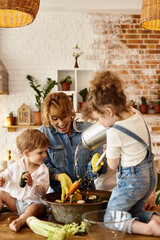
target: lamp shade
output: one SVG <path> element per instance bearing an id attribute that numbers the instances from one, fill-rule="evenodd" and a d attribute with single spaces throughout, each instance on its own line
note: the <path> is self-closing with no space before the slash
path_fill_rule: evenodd
<path id="1" fill-rule="evenodd" d="M 141 14 L 141 26 L 146 29 L 155 30 L 160 30 L 160 0 L 143 0 Z"/>
<path id="2" fill-rule="evenodd" d="M 0 0 L 0 27 L 9 28 L 15 27 L 19 27 L 27 25 L 33 22 L 37 14 L 39 8 L 40 2 L 40 0 Z"/>

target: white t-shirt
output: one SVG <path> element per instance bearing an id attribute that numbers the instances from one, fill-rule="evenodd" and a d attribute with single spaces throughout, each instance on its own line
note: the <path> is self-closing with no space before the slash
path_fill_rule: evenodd
<path id="1" fill-rule="evenodd" d="M 115 159 L 120 158 L 121 160 L 121 165 L 124 167 L 128 167 L 135 166 L 141 162 L 142 162 L 146 155 L 147 151 L 146 147 L 142 144 L 135 140 L 133 138 L 118 130 L 113 128 L 111 128 L 107 130 L 107 146 L 106 155 L 108 159 Z M 147 144 L 147 146 L 149 142 L 148 133 L 143 118 L 137 110 L 133 109 L 135 113 L 133 116 L 127 119 L 121 121 L 117 121 L 114 125 L 119 125 L 124 127 L 137 135 L 143 139 Z"/>
<path id="2" fill-rule="evenodd" d="M 32 187 L 31 187 L 27 185 L 23 188 L 20 187 L 19 184 L 22 172 L 26 171 L 24 161 L 25 160 L 21 159 L 11 164 L 7 169 L 0 173 L 0 177 L 4 177 L 6 181 L 4 185 L 1 189 L 4 191 L 8 192 L 12 197 L 17 199 L 18 200 L 27 202 L 29 204 L 32 202 L 38 202 L 36 203 L 42 202 L 41 197 L 43 195 L 46 193 L 49 187 L 49 174 L 48 169 L 45 164 L 41 164 L 37 170 L 31 174 L 32 179 L 33 183 Z"/>

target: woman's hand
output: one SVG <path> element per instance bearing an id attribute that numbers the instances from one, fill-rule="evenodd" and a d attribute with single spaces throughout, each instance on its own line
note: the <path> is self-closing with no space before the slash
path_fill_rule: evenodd
<path id="1" fill-rule="evenodd" d="M 144 206 L 143 210 L 151 210 L 154 206 L 155 208 L 155 193 L 152 192 L 152 193 L 146 201 L 145 205 Z"/>
<path id="2" fill-rule="evenodd" d="M 68 193 L 69 188 L 72 186 L 72 182 L 68 175 L 64 173 L 60 174 L 58 177 L 59 182 L 60 180 L 62 192 L 61 197 L 61 201 L 63 202 L 65 197 Z"/>
<path id="3" fill-rule="evenodd" d="M 4 177 L 0 177 L 0 187 L 2 187 L 5 183 L 5 178 Z"/>
<path id="4" fill-rule="evenodd" d="M 23 176 L 23 177 L 25 180 L 25 181 L 28 185 L 28 186 L 32 187 L 32 185 L 33 181 L 30 173 L 28 172 L 26 172 Z"/>

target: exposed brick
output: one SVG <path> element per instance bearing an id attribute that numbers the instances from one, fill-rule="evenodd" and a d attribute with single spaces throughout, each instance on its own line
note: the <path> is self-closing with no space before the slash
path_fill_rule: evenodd
<path id="1" fill-rule="evenodd" d="M 130 43 L 134 43 L 139 44 L 143 43 L 143 40 L 139 40 L 138 39 L 134 40 L 128 40 L 127 43 L 129 44 Z"/>
<path id="2" fill-rule="evenodd" d="M 152 38 L 156 39 L 160 39 L 160 35 L 157 35 L 153 34 L 155 35 L 149 34 L 149 38 L 150 38 L 154 39 Z"/>
<path id="3" fill-rule="evenodd" d="M 159 42 L 159 40 L 144 40 L 144 43 L 149 44 L 158 44 Z"/>
<path id="4" fill-rule="evenodd" d="M 139 23 L 137 26 L 137 23 L 134 27 L 137 29 L 141 28 L 140 27 Z"/>
<path id="5" fill-rule="evenodd" d="M 140 19 L 140 15 L 138 14 L 136 15 L 132 15 L 130 16 L 134 19 Z"/>
<path id="6" fill-rule="evenodd" d="M 35 22 L 27 27 L 14 29 L 1 29 L 0 44 L 1 59 L 7 68 L 9 75 L 10 95 L 6 96 L 0 96 L 0 108 L 1 116 L 0 120 L 1 132 L 0 142 L 1 148 L 5 151 L 10 148 L 13 150 L 15 149 L 15 139 L 20 130 L 14 133 L 9 133 L 3 128 L 4 120 L 9 111 L 12 110 L 16 113 L 21 104 L 24 102 L 30 107 L 32 112 L 35 108 L 35 102 L 34 93 L 30 88 L 26 81 L 26 75 L 31 74 L 37 78 L 43 84 L 48 76 L 56 80 L 56 69 L 74 68 L 74 59 L 72 56 L 74 46 L 78 42 L 84 53 L 79 59 L 79 68 L 109 69 L 115 71 L 123 76 L 126 90 L 129 98 L 135 99 L 139 105 L 141 95 L 145 95 L 150 102 L 157 99 L 153 88 L 160 76 L 160 31 L 145 30 L 140 25 L 140 15 L 127 15 L 117 20 L 118 15 L 113 15 L 109 18 L 108 14 L 94 14 L 62 13 L 48 12 L 46 13 L 39 13 Z M 159 118 L 147 116 L 147 120 L 151 119 L 152 123 L 159 124 Z M 0 150 L 0 155 L 3 156 L 2 150 Z M 122 20 L 126 17 L 126 21 Z"/>
<path id="7" fill-rule="evenodd" d="M 132 33 L 137 33 L 137 30 L 131 30 L 129 28 L 127 32 L 130 34 L 130 33 L 134 34 Z"/>
<path id="8" fill-rule="evenodd" d="M 139 36 L 141 36 L 141 38 L 143 38 L 147 39 L 148 37 L 148 35 L 146 33 L 145 35 L 143 34 Z"/>
<path id="9" fill-rule="evenodd" d="M 137 38 L 137 39 L 141 37 L 139 35 L 135 35 L 131 34 L 133 35 L 129 34 L 124 36 L 126 37 L 124 38 L 129 39 L 133 39 Z"/>
<path id="10" fill-rule="evenodd" d="M 148 47 L 145 45 L 139 45 L 140 48 L 145 49 Z"/>

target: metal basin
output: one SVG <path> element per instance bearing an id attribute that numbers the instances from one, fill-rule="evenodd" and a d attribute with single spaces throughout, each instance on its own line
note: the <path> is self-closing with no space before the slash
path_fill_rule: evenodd
<path id="1" fill-rule="evenodd" d="M 60 199 L 61 198 L 61 194 L 60 192 L 56 192 L 45 194 L 47 195 L 42 196 L 42 200 L 50 205 L 51 210 L 54 218 L 57 222 L 65 224 L 68 223 L 73 223 L 71 222 L 79 223 L 83 220 L 82 219 L 81 217 L 84 212 L 86 212 L 94 210 L 105 209 L 106 207 L 111 194 L 111 192 L 98 190 L 82 190 L 80 191 L 84 200 L 88 195 L 97 195 L 95 196 L 100 197 L 104 200 L 103 201 L 94 203 L 77 204 L 73 204 L 57 203 L 55 201 L 56 199 Z"/>

